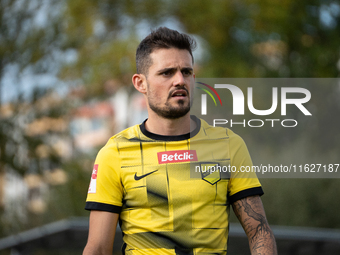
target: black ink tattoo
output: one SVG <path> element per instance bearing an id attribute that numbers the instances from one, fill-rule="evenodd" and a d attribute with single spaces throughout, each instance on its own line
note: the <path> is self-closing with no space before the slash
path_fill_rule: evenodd
<path id="1" fill-rule="evenodd" d="M 276 254 L 276 248 L 275 239 L 266 219 L 260 198 L 257 196 L 252 196 L 236 201 L 233 205 L 234 211 L 237 217 L 240 221 L 249 239 L 250 244 L 253 255 L 256 254 L 260 255 L 271 254 L 271 255 Z"/>

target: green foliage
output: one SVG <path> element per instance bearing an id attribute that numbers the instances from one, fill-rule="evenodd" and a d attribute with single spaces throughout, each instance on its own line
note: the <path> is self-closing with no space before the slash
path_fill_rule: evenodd
<path id="1" fill-rule="evenodd" d="M 4 72 L 9 65 L 16 66 L 21 70 L 30 66 L 38 72 L 46 71 L 48 67 L 46 60 L 52 61 L 54 51 L 61 43 L 61 35 L 58 24 L 58 16 L 53 11 L 49 12 L 45 12 L 45 8 L 60 9 L 60 1 L 50 0 L 46 6 L 40 1 L 1 0 L 0 3 L 0 29 L 1 33 L 0 42 L 0 79 L 3 78 Z"/>
<path id="2" fill-rule="evenodd" d="M 51 118 L 50 121 L 59 118 L 65 114 L 65 110 L 58 102 L 53 106 L 51 101 L 46 106 L 46 100 L 52 101 L 54 96 L 52 92 L 44 91 L 37 89 L 33 94 L 32 100 L 27 100 L 23 103 L 20 98 L 7 106 L 7 113 L 0 116 L 0 137 L 1 141 L 0 150 L 0 160 L 2 167 L 0 171 L 4 171 L 4 167 L 8 167 L 15 170 L 22 175 L 29 173 L 42 173 L 44 169 L 39 166 L 33 167 L 32 161 L 38 161 L 42 158 L 46 158 L 53 164 L 59 164 L 60 158 L 49 140 L 52 133 L 61 134 L 65 131 L 63 126 L 53 126 L 46 120 L 47 123 L 42 127 L 37 122 L 45 118 Z M 50 147 L 45 148 L 47 155 L 42 157 L 38 155 L 40 146 L 45 145 Z"/>

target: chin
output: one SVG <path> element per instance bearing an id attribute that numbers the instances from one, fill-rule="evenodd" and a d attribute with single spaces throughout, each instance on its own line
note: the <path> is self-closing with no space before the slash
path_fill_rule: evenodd
<path id="1" fill-rule="evenodd" d="M 159 107 L 155 105 L 151 104 L 149 104 L 150 109 L 154 112 L 159 116 L 168 119 L 178 119 L 185 116 L 189 113 L 191 106 L 189 103 L 184 100 L 180 100 L 175 104 L 171 104 L 167 103 L 164 107 Z"/>

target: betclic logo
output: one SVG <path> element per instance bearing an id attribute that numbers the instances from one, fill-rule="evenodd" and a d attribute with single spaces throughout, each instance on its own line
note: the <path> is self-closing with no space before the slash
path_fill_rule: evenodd
<path id="1" fill-rule="evenodd" d="M 197 161 L 197 157 L 196 150 L 177 150 L 175 151 L 169 151 L 159 152 L 157 153 L 158 159 L 158 163 L 160 164 L 171 163 L 186 162 L 193 161 Z"/>

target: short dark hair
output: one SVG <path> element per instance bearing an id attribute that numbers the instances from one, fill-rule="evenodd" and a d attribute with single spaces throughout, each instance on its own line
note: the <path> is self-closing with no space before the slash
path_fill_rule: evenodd
<path id="1" fill-rule="evenodd" d="M 150 55 L 153 51 L 157 49 L 161 49 L 166 48 L 164 49 L 174 48 L 188 50 L 192 58 L 192 62 L 194 62 L 192 51 L 196 48 L 196 42 L 193 38 L 188 35 L 183 33 L 179 33 L 178 31 L 170 29 L 166 27 L 161 27 L 156 30 L 151 32 L 148 36 L 143 39 L 139 45 L 136 52 L 136 61 L 137 73 L 147 75 L 148 69 L 152 65 L 152 61 Z"/>

